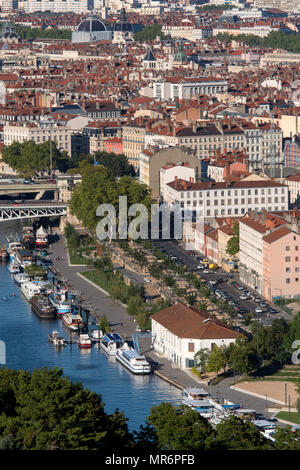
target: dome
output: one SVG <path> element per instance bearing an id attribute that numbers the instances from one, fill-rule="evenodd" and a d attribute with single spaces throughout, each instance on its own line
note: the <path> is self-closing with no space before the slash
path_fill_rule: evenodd
<path id="1" fill-rule="evenodd" d="M 89 17 L 81 22 L 78 27 L 76 31 L 89 32 L 96 32 L 107 31 L 106 27 L 104 23 L 98 19 L 93 17 Z"/>

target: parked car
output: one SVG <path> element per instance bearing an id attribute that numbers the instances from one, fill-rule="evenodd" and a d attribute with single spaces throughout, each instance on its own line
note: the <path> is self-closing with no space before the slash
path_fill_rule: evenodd
<path id="1" fill-rule="evenodd" d="M 263 313 L 262 309 L 260 308 L 262 307 L 257 307 L 255 310 L 256 313 Z"/>
<path id="2" fill-rule="evenodd" d="M 254 300 L 256 303 L 260 303 L 263 301 L 259 298 L 255 298 Z"/>
<path id="3" fill-rule="evenodd" d="M 261 301 L 259 305 L 261 306 L 259 307 L 265 308 L 269 307 L 268 306 L 266 303 L 262 302 Z"/>
<path id="4" fill-rule="evenodd" d="M 247 296 L 245 294 L 241 294 L 243 295 L 240 295 L 240 299 L 245 300 L 247 300 Z"/>
<path id="5" fill-rule="evenodd" d="M 244 287 L 240 285 L 238 285 L 237 289 L 240 290 L 244 290 Z"/>
<path id="6" fill-rule="evenodd" d="M 203 272 L 205 274 L 209 274 L 210 272 L 210 270 L 206 269 L 204 269 Z"/>

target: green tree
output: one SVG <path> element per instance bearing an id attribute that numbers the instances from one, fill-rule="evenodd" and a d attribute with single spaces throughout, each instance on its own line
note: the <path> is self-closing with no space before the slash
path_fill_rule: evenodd
<path id="1" fill-rule="evenodd" d="M 105 334 L 109 332 L 110 330 L 110 325 L 106 316 L 104 315 L 103 314 L 100 318 L 98 325 L 100 330 Z"/>
<path id="2" fill-rule="evenodd" d="M 116 177 L 121 177 L 127 175 L 131 176 L 135 176 L 135 171 L 133 165 L 129 164 L 127 157 L 124 155 L 118 155 L 113 153 L 101 152 L 96 152 L 94 156 L 95 159 L 98 163 L 106 168 L 111 176 Z"/>
<path id="3" fill-rule="evenodd" d="M 253 423 L 245 421 L 238 417 L 231 415 L 216 426 L 216 436 L 211 445 L 212 448 L 218 450 L 258 450 L 269 449 L 270 445 Z"/>
<path id="4" fill-rule="evenodd" d="M 99 450 L 106 452 L 134 447 L 134 439 L 128 431 L 126 419 L 123 414 L 116 411 L 112 414 L 105 413 L 101 396 L 83 387 L 81 383 L 72 383 L 69 379 L 62 376 L 62 370 L 45 368 L 38 370 L 34 370 L 31 374 L 22 370 L 16 371 L 4 368 L 0 370 L 0 445 L 21 450 Z"/>
<path id="5" fill-rule="evenodd" d="M 146 423 L 152 427 L 156 432 L 158 449 L 165 450 L 201 450 L 208 449 L 208 440 L 214 436 L 214 431 L 212 427 L 205 418 L 201 417 L 198 412 L 184 406 L 176 408 L 170 403 L 162 403 L 159 405 L 151 408 L 150 415 L 146 418 Z"/>
<path id="6" fill-rule="evenodd" d="M 300 429 L 296 430 L 295 432 L 291 432 L 291 427 L 289 426 L 287 427 L 281 428 L 277 427 L 275 434 L 275 439 L 274 446 L 275 450 L 300 450 Z"/>
<path id="7" fill-rule="evenodd" d="M 226 359 L 224 351 L 221 347 L 215 346 L 212 350 L 208 358 L 207 365 L 207 370 L 210 372 L 215 372 L 218 374 L 221 369 L 225 369 L 226 367 Z"/>
<path id="8" fill-rule="evenodd" d="M 226 253 L 232 256 L 239 252 L 239 224 L 237 223 L 235 223 L 233 227 L 233 233 L 234 235 L 228 240 L 226 248 Z"/>
<path id="9" fill-rule="evenodd" d="M 201 374 L 205 372 L 207 368 L 208 359 L 209 357 L 209 353 L 208 348 L 202 348 L 194 356 L 197 367 L 201 368 L 200 369 L 200 372 Z"/>

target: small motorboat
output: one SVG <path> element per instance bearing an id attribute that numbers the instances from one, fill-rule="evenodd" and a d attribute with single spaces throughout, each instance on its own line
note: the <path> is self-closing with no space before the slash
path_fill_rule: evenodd
<path id="1" fill-rule="evenodd" d="M 87 349 L 91 348 L 92 344 L 91 338 L 90 338 L 88 334 L 80 334 L 79 336 L 78 345 L 80 349 Z"/>
<path id="2" fill-rule="evenodd" d="M 48 337 L 50 342 L 55 346 L 62 347 L 66 345 L 66 340 L 62 337 L 59 335 L 58 331 L 54 330 L 48 335 Z"/>

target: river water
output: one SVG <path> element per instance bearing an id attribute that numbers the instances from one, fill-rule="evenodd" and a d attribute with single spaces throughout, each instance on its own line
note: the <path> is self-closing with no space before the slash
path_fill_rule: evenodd
<path id="1" fill-rule="evenodd" d="M 91 350 L 80 350 L 77 344 L 68 345 L 62 350 L 56 349 L 48 340 L 48 335 L 54 328 L 67 339 L 68 332 L 62 324 L 61 320 L 50 321 L 40 320 L 32 311 L 29 304 L 22 295 L 19 287 L 14 281 L 7 268 L 7 263 L 0 263 L 0 339 L 6 343 L 6 366 L 10 368 L 27 370 L 31 371 L 35 368 L 48 367 L 57 367 L 63 370 L 63 374 L 73 382 L 80 382 L 89 389 L 100 394 L 105 404 L 106 412 L 111 413 L 117 408 L 124 411 L 125 415 L 129 420 L 128 424 L 130 430 L 138 430 L 140 425 L 145 423 L 145 419 L 148 415 L 151 407 L 165 401 L 175 404 L 180 402 L 180 391 L 154 375 L 148 376 L 134 376 L 113 358 L 106 355 L 97 344 L 93 345 Z M 10 233 L 21 233 L 21 222 L 6 222 L 0 224 L 0 243 L 2 247 L 6 237 Z"/>

